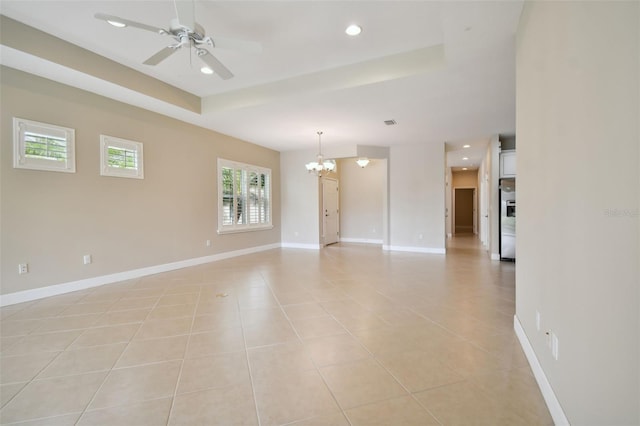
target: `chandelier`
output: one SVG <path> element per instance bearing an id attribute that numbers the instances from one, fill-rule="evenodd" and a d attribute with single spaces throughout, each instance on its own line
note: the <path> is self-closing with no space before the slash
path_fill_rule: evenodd
<path id="1" fill-rule="evenodd" d="M 322 155 L 321 148 L 321 136 L 323 133 L 322 131 L 318 131 L 318 152 L 317 159 L 306 164 L 305 167 L 309 173 L 314 173 L 318 176 L 321 177 L 323 173 L 330 173 L 336 169 L 336 164 L 335 160 L 331 159 L 324 159 Z"/>

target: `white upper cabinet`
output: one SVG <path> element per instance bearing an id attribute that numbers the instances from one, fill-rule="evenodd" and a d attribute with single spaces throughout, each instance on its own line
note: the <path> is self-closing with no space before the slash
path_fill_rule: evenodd
<path id="1" fill-rule="evenodd" d="M 509 177 L 516 177 L 516 150 L 511 150 L 509 151 L 502 151 L 500 155 L 500 178 Z"/>

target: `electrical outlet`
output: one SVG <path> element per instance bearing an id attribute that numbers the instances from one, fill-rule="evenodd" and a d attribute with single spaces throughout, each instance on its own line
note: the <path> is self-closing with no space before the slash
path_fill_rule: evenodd
<path id="1" fill-rule="evenodd" d="M 210 247 L 211 245 L 211 240 L 206 240 L 206 244 L 205 242 L 206 247 Z"/>
<path id="2" fill-rule="evenodd" d="M 539 312 L 537 310 L 536 312 L 535 320 L 536 322 L 536 327 L 537 331 L 540 331 L 541 325 L 541 316 Z"/>
<path id="3" fill-rule="evenodd" d="M 22 263 L 24 264 L 19 264 L 18 269 L 18 273 L 21 274 L 26 274 L 29 272 L 28 268 L 28 264 L 26 263 Z"/>
<path id="4" fill-rule="evenodd" d="M 83 256 L 83 261 L 84 265 L 87 265 L 92 263 L 92 256 L 89 254 Z"/>

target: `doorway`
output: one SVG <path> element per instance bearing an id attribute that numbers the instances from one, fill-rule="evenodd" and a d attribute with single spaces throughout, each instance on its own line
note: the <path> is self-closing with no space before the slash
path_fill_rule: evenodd
<path id="1" fill-rule="evenodd" d="M 475 188 L 455 188 L 454 193 L 454 234 L 462 234 L 467 233 L 471 234 L 475 233 L 476 228 L 475 223 L 475 213 L 476 209 L 475 202 Z"/>
<path id="2" fill-rule="evenodd" d="M 339 193 L 338 182 L 336 179 L 322 178 L 322 184 L 323 204 L 322 208 L 323 220 L 322 237 L 324 246 L 325 245 L 333 244 L 339 242 L 339 205 L 338 207 Z"/>

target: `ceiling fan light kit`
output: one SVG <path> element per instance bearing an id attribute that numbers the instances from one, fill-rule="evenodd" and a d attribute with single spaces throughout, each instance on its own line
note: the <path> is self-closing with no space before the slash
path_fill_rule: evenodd
<path id="1" fill-rule="evenodd" d="M 345 33 L 350 36 L 355 36 L 359 35 L 362 31 L 362 29 L 359 25 L 353 24 L 351 25 L 350 25 L 346 28 Z"/>
<path id="2" fill-rule="evenodd" d="M 144 61 L 145 65 L 156 66 L 178 50 L 185 47 L 193 50 L 206 66 L 199 68 L 203 74 L 216 74 L 225 80 L 232 78 L 234 74 L 208 50 L 205 46 L 212 48 L 218 47 L 211 36 L 206 36 L 204 28 L 196 22 L 193 15 L 194 3 L 190 1 L 190 10 L 184 11 L 185 4 L 176 2 L 176 17 L 170 20 L 169 30 L 110 15 L 97 12 L 93 17 L 104 21 L 115 27 L 121 28 L 128 27 L 136 28 L 157 33 L 159 35 L 172 37 L 176 43 L 168 45 Z M 242 48 L 247 51 L 256 52 L 260 50 L 259 45 L 251 42 L 228 40 L 224 40 L 224 45 Z M 183 12 L 181 22 L 180 13 L 181 8 Z"/>

